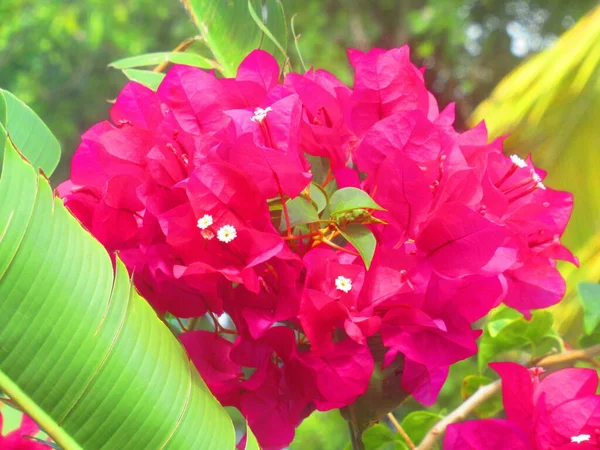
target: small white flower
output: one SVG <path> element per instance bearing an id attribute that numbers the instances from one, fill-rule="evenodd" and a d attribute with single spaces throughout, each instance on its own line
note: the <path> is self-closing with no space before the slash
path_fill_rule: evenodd
<path id="1" fill-rule="evenodd" d="M 201 230 L 205 230 L 206 229 L 213 224 L 213 218 L 210 214 L 205 214 L 203 217 L 198 220 L 197 225 Z"/>
<path id="2" fill-rule="evenodd" d="M 571 437 L 571 442 L 574 443 L 580 443 L 588 441 L 592 438 L 591 437 L 589 434 L 579 434 L 581 435 Z"/>
<path id="3" fill-rule="evenodd" d="M 513 163 L 514 164 L 520 168 L 524 168 L 527 167 L 527 163 L 521 158 L 514 154 L 510 156 L 510 158 Z"/>
<path id="4" fill-rule="evenodd" d="M 251 120 L 258 123 L 262 123 L 263 121 L 266 117 L 268 112 L 272 111 L 272 107 L 268 107 L 264 109 L 260 108 L 256 108 L 254 112 L 254 114 Z"/>
<path id="5" fill-rule="evenodd" d="M 340 290 L 346 293 L 348 293 L 352 288 L 352 280 L 343 276 L 340 275 L 335 279 L 335 283 L 336 289 Z"/>
<path id="6" fill-rule="evenodd" d="M 237 237 L 237 232 L 234 226 L 230 225 L 224 225 L 218 230 L 217 235 L 217 239 L 222 242 L 227 243 L 231 242 L 233 240 Z"/>

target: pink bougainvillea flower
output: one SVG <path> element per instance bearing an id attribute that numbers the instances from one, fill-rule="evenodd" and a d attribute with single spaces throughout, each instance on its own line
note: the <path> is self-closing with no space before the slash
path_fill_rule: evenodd
<path id="1" fill-rule="evenodd" d="M 444 449 L 453 450 L 468 448 L 495 450 L 509 448 L 507 442 L 514 443 L 514 448 L 528 450 L 547 450 L 596 449 L 600 444 L 600 395 L 597 395 L 598 383 L 598 373 L 592 369 L 572 368 L 560 370 L 539 379 L 543 371 L 537 368 L 527 369 L 515 363 L 495 363 L 489 365 L 502 377 L 502 391 L 506 420 L 492 419 L 454 424 L 449 427 L 444 442 Z"/>
<path id="2" fill-rule="evenodd" d="M 86 131 L 74 156 L 70 179 L 57 190 L 75 216 L 112 254 L 121 256 L 137 288 L 161 315 L 169 312 L 179 318 L 208 318 L 213 331 L 191 331 L 180 336 L 193 362 L 218 400 L 241 410 L 265 450 L 288 446 L 299 423 L 312 411 L 346 407 L 366 392 L 374 369 L 402 363 L 401 388 L 426 406 L 434 403 L 452 364 L 476 353 L 474 323 L 502 302 L 526 315 L 559 302 L 566 286 L 556 267 L 557 260 L 578 261 L 560 242 L 572 209 L 572 195 L 544 186 L 545 172 L 535 167 L 531 158 L 503 155 L 503 137 L 490 142 L 484 123 L 459 134 L 454 127 L 454 104 L 441 109 L 425 85 L 423 71 L 411 63 L 407 45 L 393 50 L 348 51 L 355 74 L 352 89 L 321 69 L 283 75 L 275 58 L 260 49 L 247 55 L 234 78 L 225 78 L 191 66 L 171 66 L 156 91 L 128 82 L 111 109 L 110 118 Z M 558 442 L 587 433 L 595 418 L 593 396 L 565 389 L 577 398 L 557 404 L 549 389 L 537 395 L 525 383 L 519 392 L 525 404 L 508 406 L 508 422 L 494 421 L 487 444 L 492 445 L 503 432 L 509 445 Z M 449 431 L 447 440 L 457 448 L 483 448 L 483 429 L 475 423 L 464 436 Z M 360 201 L 335 212 L 328 206 L 335 192 L 350 187 Z M 366 238 L 351 245 L 343 237 L 350 222 L 359 223 Z M 592 421 L 563 420 L 577 407 Z M 383 342 L 383 351 L 372 351 L 373 341 Z M 371 209 L 369 195 L 383 210 Z M 360 247 L 374 238 L 373 250 Z M 539 384 L 550 385 L 553 374 Z M 372 261 L 361 258 L 372 250 Z"/>

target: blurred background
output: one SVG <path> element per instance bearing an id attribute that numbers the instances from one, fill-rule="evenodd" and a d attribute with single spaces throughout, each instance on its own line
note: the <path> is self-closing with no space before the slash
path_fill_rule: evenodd
<path id="1" fill-rule="evenodd" d="M 492 138 L 509 133 L 506 153 L 533 154 L 536 164 L 549 171 L 548 186 L 575 192 L 575 213 L 563 241 L 582 259 L 582 269 L 562 267 L 569 286 L 566 300 L 554 310 L 552 330 L 566 338 L 582 335 L 581 308 L 576 287 L 580 280 L 596 281 L 600 280 L 600 103 L 600 7 L 596 0 L 377 0 L 282 0 L 288 21 L 295 14 L 295 30 L 300 36 L 298 42 L 306 65 L 327 69 L 350 85 L 352 77 L 344 49 L 351 47 L 366 50 L 374 46 L 388 48 L 410 43 L 414 63 L 427 67 L 426 80 L 442 107 L 455 100 L 457 107 L 457 128 L 463 130 L 485 118 Z M 80 135 L 91 125 L 106 118 L 112 100 L 127 80 L 121 71 L 107 67 L 110 62 L 133 55 L 174 49 L 184 40 L 197 34 L 197 30 L 179 1 L 125 0 L 110 2 L 103 0 L 0 0 L 0 86 L 16 94 L 39 114 L 62 143 L 63 159 L 53 178 L 54 185 L 68 177 L 69 159 L 78 144 Z M 336 413 L 316 415 L 304 423 L 292 448 L 331 449 L 343 448 L 348 439 L 345 426 Z M 464 374 L 476 372 L 477 361 L 469 360 L 453 368 L 453 374 L 432 414 L 441 413 L 462 400 L 456 393 L 465 389 Z M 290 38 L 288 49 L 295 71 L 300 67 Z M 600 333 L 586 338 L 600 340 Z"/>

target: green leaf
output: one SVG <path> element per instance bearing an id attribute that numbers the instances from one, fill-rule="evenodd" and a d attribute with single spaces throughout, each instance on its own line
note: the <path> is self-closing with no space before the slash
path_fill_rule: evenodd
<path id="1" fill-rule="evenodd" d="M 320 213 L 324 210 L 328 202 L 327 197 L 325 192 L 321 186 L 311 181 L 310 188 L 310 197 L 313 202 L 317 208 L 317 212 Z"/>
<path id="2" fill-rule="evenodd" d="M 356 223 L 352 223 L 344 227 L 339 229 L 341 235 L 356 248 L 363 260 L 367 269 L 370 267 L 376 247 L 376 240 L 371 230 L 367 227 L 361 224 Z"/>
<path id="3" fill-rule="evenodd" d="M 179 64 L 183 64 L 200 68 L 209 69 L 218 67 L 216 63 L 198 54 L 187 52 L 159 52 L 152 53 L 120 59 L 109 64 L 109 67 L 117 69 L 124 69 L 147 66 L 154 66 L 165 62 L 169 62 Z"/>
<path id="4" fill-rule="evenodd" d="M 0 388 L 30 416 L 64 449 L 173 449 L 204 448 L 217 450 L 235 448 L 235 435 L 230 418 L 211 394 L 191 363 L 180 343 L 132 286 L 128 272 L 118 257 L 113 263 L 101 244 L 94 239 L 66 209 L 60 199 L 55 198 L 47 179 L 37 175 L 35 169 L 8 143 L 6 147 L 0 189 L 0 340 Z"/>
<path id="5" fill-rule="evenodd" d="M 465 400 L 471 396 L 482 386 L 484 386 L 493 382 L 491 378 L 485 376 L 475 375 L 469 375 L 463 379 L 461 387 L 461 397 Z M 477 406 L 474 411 L 477 416 L 482 419 L 493 417 L 503 409 L 502 399 L 500 393 L 498 393 L 485 402 Z"/>
<path id="6" fill-rule="evenodd" d="M 155 91 L 158 87 L 162 81 L 165 75 L 162 73 L 145 70 L 135 69 L 125 69 L 122 71 L 126 76 L 127 78 L 131 80 L 139 83 Z"/>
<path id="7" fill-rule="evenodd" d="M 286 59 L 288 58 L 286 51 L 283 47 L 266 26 L 262 20 L 258 16 L 252 4 L 252 0 L 248 0 L 248 9 L 251 16 L 254 21 L 258 27 L 270 40 L 277 48 Z M 284 23 L 285 21 L 285 15 L 284 17 Z M 261 8 L 262 11 L 262 5 Z"/>
<path id="8" fill-rule="evenodd" d="M 362 440 L 365 446 L 365 450 L 408 450 L 408 448 L 401 439 L 402 439 L 399 435 L 391 431 L 387 426 L 381 424 L 377 424 L 363 432 Z"/>
<path id="9" fill-rule="evenodd" d="M 249 426 L 246 423 L 246 439 L 245 450 L 260 450 L 260 447 L 256 438 Z"/>
<path id="10" fill-rule="evenodd" d="M 257 26 L 249 25 L 251 19 L 248 4 L 241 0 L 234 1 L 212 0 L 181 0 L 222 69 L 222 73 L 227 77 L 235 76 L 239 63 L 254 49 L 261 48 L 274 55 L 277 47 Z M 251 5 L 255 11 L 260 11 L 260 18 L 275 40 L 285 49 L 287 45 L 287 28 L 281 0 L 252 0 Z M 284 57 L 279 57 L 280 62 L 284 61 Z"/>
<path id="11" fill-rule="evenodd" d="M 552 329 L 553 317 L 551 312 L 542 310 L 535 311 L 529 321 L 518 312 L 508 308 L 501 308 L 498 312 L 491 317 L 485 328 L 479 343 L 478 362 L 479 370 L 482 371 L 488 363 L 496 359 L 503 353 L 514 350 L 520 350 L 528 346 L 533 354 L 537 345 L 542 343 L 544 338 L 556 335 Z"/>
<path id="12" fill-rule="evenodd" d="M 582 282 L 578 284 L 578 289 L 583 309 L 584 330 L 587 335 L 591 335 L 596 329 L 600 323 L 600 284 L 588 282 Z"/>
<path id="13" fill-rule="evenodd" d="M 401 426 L 411 439 L 415 445 L 418 445 L 423 439 L 427 433 L 438 421 L 442 419 L 441 415 L 432 413 L 427 411 L 414 411 L 407 415 L 402 421 Z"/>
<path id="14" fill-rule="evenodd" d="M 338 409 L 325 412 L 315 411 L 309 417 L 304 420 L 296 430 L 294 441 L 289 446 L 291 450 L 338 450 L 344 446 L 348 439 L 348 426 L 345 420 L 341 416 Z"/>
<path id="15" fill-rule="evenodd" d="M 331 215 L 335 215 L 343 212 L 361 208 L 362 209 L 368 209 L 385 210 L 380 206 L 364 191 L 360 189 L 352 187 L 347 188 L 339 189 L 333 193 L 330 198 L 330 203 Z"/>
<path id="16" fill-rule="evenodd" d="M 61 149 L 58 140 L 34 111 L 10 92 L 0 89 L 0 95 L 3 99 L 0 103 L 0 118 L 5 117 L 1 123 L 5 130 L 0 131 L 0 138 L 4 144 L 5 131 L 8 132 L 11 141 L 36 169 L 42 169 L 47 177 L 51 176 L 58 164 L 61 154 Z M 0 164 L 2 159 L 3 153 L 0 153 Z M 3 104 L 5 112 L 1 113 Z"/>
<path id="17" fill-rule="evenodd" d="M 7 105 L 6 100 L 4 97 L 4 95 L 0 95 L 0 125 L 5 125 L 7 121 Z"/>
<path id="18" fill-rule="evenodd" d="M 290 221 L 290 227 L 294 227 L 299 225 L 311 223 L 318 221 L 319 217 L 316 209 L 312 202 L 303 197 L 299 196 L 297 197 L 286 201 L 286 204 Z M 286 230 L 285 216 L 280 225 L 280 230 Z"/>

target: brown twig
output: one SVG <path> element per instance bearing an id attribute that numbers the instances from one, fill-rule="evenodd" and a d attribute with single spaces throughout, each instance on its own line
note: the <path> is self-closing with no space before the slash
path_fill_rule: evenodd
<path id="1" fill-rule="evenodd" d="M 415 446 L 411 439 L 391 412 L 386 415 L 395 428 L 398 433 L 400 434 L 407 444 L 410 450 L 416 449 L 415 448 Z"/>
<path id="2" fill-rule="evenodd" d="M 501 390 L 501 379 L 489 384 L 481 387 L 470 397 L 456 409 L 442 419 L 430 430 L 416 450 L 429 450 L 434 448 L 436 443 L 443 435 L 447 427 L 453 423 L 464 420 L 480 405 Z M 600 353 L 600 344 L 585 349 L 568 351 L 560 354 L 552 355 L 546 357 L 540 360 L 536 365 L 541 367 L 548 368 L 572 363 L 576 361 L 587 360 L 593 358 Z"/>

